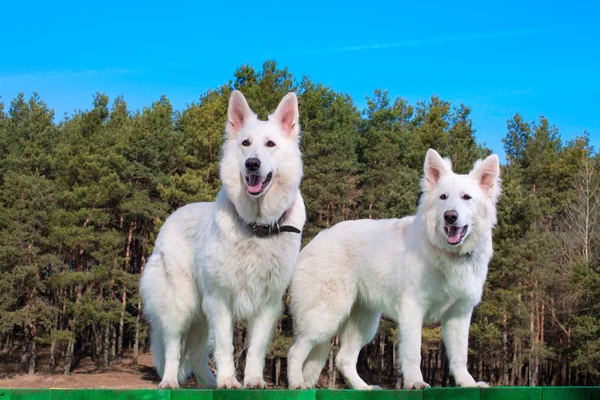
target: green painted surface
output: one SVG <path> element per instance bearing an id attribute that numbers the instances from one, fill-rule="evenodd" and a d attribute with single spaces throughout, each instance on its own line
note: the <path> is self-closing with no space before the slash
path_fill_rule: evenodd
<path id="1" fill-rule="evenodd" d="M 480 399 L 483 400 L 542 400 L 542 387 L 529 387 L 525 388 L 521 387 L 493 387 L 491 388 L 484 388 L 480 389 Z"/>
<path id="2" fill-rule="evenodd" d="M 263 400 L 265 390 L 242 390 L 226 389 L 221 390 L 217 390 L 213 391 L 213 400 Z"/>
<path id="3" fill-rule="evenodd" d="M 543 400 L 592 400 L 592 392 L 600 389 L 598 388 L 576 387 L 543 387 Z"/>
<path id="4" fill-rule="evenodd" d="M 214 391 L 210 390 L 185 389 L 184 389 L 175 390 L 170 392 L 170 399 L 173 400 L 213 400 L 213 395 Z"/>
<path id="5" fill-rule="evenodd" d="M 66 389 L 62 390 L 58 389 L 51 389 L 50 391 L 52 400 L 89 400 L 89 390 Z"/>
<path id="6" fill-rule="evenodd" d="M 424 391 L 420 390 L 409 391 L 407 390 L 376 390 L 371 392 L 371 400 L 422 400 L 424 396 Z"/>
<path id="7" fill-rule="evenodd" d="M 427 388 L 423 390 L 424 396 L 424 400 L 468 400 L 480 400 L 480 392 L 479 388 L 459 388 Z"/>
<path id="8" fill-rule="evenodd" d="M 316 390 L 283 390 L 277 389 L 275 390 L 264 390 L 264 400 L 316 400 Z"/>
<path id="9" fill-rule="evenodd" d="M 168 390 L 144 389 L 4 389 L 0 389 L 0 400 L 460 400 L 600 400 L 600 387 L 497 387 L 493 388 L 431 388 L 413 391 L 385 390 L 362 391 L 346 390 L 207 390 L 188 389 Z"/>
<path id="10" fill-rule="evenodd" d="M 50 389 L 11 389 L 11 400 L 39 399 L 40 400 L 51 400 L 51 393 Z"/>
<path id="11" fill-rule="evenodd" d="M 371 391 L 344 390 L 316 390 L 316 400 L 370 400 Z"/>

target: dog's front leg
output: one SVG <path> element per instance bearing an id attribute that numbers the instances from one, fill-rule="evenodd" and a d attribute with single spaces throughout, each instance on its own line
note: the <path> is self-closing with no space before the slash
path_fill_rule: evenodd
<path id="1" fill-rule="evenodd" d="M 467 369 L 468 342 L 468 338 L 472 309 L 467 311 L 457 312 L 449 311 L 442 322 L 442 334 L 448 355 L 450 372 L 454 377 L 457 386 L 468 387 L 473 387 L 477 386 L 484 387 L 490 386 L 483 382 L 476 382 Z"/>
<path id="2" fill-rule="evenodd" d="M 420 368 L 421 358 L 421 344 L 423 317 L 419 304 L 409 301 L 404 301 L 400 307 L 399 320 L 399 358 L 404 384 L 404 389 L 412 390 L 415 389 L 422 389 L 431 386 L 424 381 Z"/>
<path id="3" fill-rule="evenodd" d="M 266 388 L 266 383 L 263 378 L 264 363 L 269 344 L 271 340 L 275 325 L 281 315 L 282 307 L 282 303 L 278 300 L 264 306 L 258 314 L 249 321 L 249 344 L 244 375 L 244 386 L 247 388 Z"/>
<path id="4" fill-rule="evenodd" d="M 233 340 L 233 323 L 232 312 L 227 300 L 217 293 L 214 293 L 205 297 L 203 301 L 203 309 L 208 318 L 211 331 L 215 342 L 214 355 L 217 372 L 217 388 L 223 388 L 234 389 L 242 387 L 240 383 L 236 378 L 235 367 L 233 356 L 234 351 Z"/>

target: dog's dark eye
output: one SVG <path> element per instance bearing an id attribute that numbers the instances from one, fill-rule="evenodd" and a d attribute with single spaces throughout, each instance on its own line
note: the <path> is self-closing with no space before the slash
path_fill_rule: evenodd
<path id="1" fill-rule="evenodd" d="M 274 147 L 277 145 L 274 142 L 269 140 L 266 144 L 268 148 L 269 147 Z"/>
<path id="2" fill-rule="evenodd" d="M 249 146 L 250 146 L 250 141 L 246 139 L 246 141 L 245 139 L 242 143 L 242 145 L 246 147 Z"/>
<path id="3" fill-rule="evenodd" d="M 443 193 L 440 197 L 441 200 L 446 200 L 447 198 L 448 197 L 444 194 Z"/>
<path id="4" fill-rule="evenodd" d="M 462 199 L 465 200 L 470 200 L 471 198 L 472 197 L 466 194 L 462 196 Z"/>

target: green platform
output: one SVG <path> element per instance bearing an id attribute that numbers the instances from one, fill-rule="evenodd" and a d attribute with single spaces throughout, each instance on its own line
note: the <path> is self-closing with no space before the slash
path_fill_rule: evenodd
<path id="1" fill-rule="evenodd" d="M 476 400 L 600 400 L 600 387 L 499 387 L 495 388 L 433 388 L 417 391 L 402 391 L 392 390 L 370 391 L 338 390 L 201 390 L 193 389 L 163 390 L 145 389 L 141 390 L 113 389 L 0 389 L 0 400 L 107 400 L 111 399 L 126 400 L 404 400 L 451 400 L 455 399 Z"/>

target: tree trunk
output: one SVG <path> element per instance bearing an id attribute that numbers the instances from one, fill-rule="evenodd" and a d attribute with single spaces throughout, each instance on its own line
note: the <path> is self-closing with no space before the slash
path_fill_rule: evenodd
<path id="1" fill-rule="evenodd" d="M 509 360 L 508 339 L 507 316 L 507 312 L 506 307 L 503 311 L 503 335 L 502 340 L 503 348 L 502 371 L 502 385 L 506 386 L 509 385 L 509 379 L 510 381 L 509 372 Z"/>
<path id="2" fill-rule="evenodd" d="M 448 365 L 448 360 L 447 355 L 445 350 L 445 346 L 441 346 L 441 352 L 440 356 L 441 360 L 442 377 L 441 386 L 445 388 L 448 384 L 448 378 L 449 374 Z"/>
<path id="3" fill-rule="evenodd" d="M 391 368 L 390 375 L 396 382 L 398 379 L 397 357 L 396 355 L 396 345 L 392 340 L 392 355 Z"/>
<path id="4" fill-rule="evenodd" d="M 334 348 L 337 343 L 337 335 L 333 340 L 334 342 L 330 352 L 329 360 L 328 381 L 328 388 L 331 389 L 335 389 L 336 385 L 336 370 L 334 360 Z"/>
<path id="5" fill-rule="evenodd" d="M 28 373 L 29 375 L 33 375 L 35 374 L 35 370 L 37 357 L 36 344 L 35 340 L 31 340 L 30 347 L 29 365 L 28 369 Z"/>
<path id="6" fill-rule="evenodd" d="M 117 351 L 116 352 L 118 338 L 117 340 L 117 331 L 113 324 L 110 324 L 110 331 L 111 335 L 110 340 L 110 353 L 109 364 L 113 364 L 115 362 Z"/>
<path id="7" fill-rule="evenodd" d="M 141 296 L 139 296 L 137 307 L 137 311 L 135 327 L 135 339 L 133 349 L 133 357 L 132 364 L 137 365 L 139 354 L 139 349 L 140 327 L 140 317 L 142 313 Z M 146 250 L 145 245 L 142 248 L 141 262 L 140 271 L 140 275 L 143 275 L 146 260 L 145 251 Z"/>
<path id="8" fill-rule="evenodd" d="M 123 349 L 124 321 L 126 309 L 127 299 L 127 293 L 124 288 L 121 293 L 121 312 L 120 316 L 119 323 L 115 361 L 120 364 L 123 353 Z M 125 264 L 124 269 L 127 273 L 131 257 L 131 246 L 133 234 L 134 230 L 136 226 L 135 220 L 131 225 L 128 234 L 127 244 L 125 254 Z"/>
<path id="9" fill-rule="evenodd" d="M 565 363 L 566 374 L 565 379 L 566 385 L 569 385 L 571 381 L 571 373 L 570 358 L 567 352 Z M 567 349 L 570 350 L 572 328 L 570 326 L 567 330 Z"/>
<path id="10" fill-rule="evenodd" d="M 430 384 L 433 386 L 435 386 L 436 382 L 436 377 L 437 371 L 439 367 L 439 354 L 440 350 L 438 349 L 435 353 L 433 369 L 430 380 Z"/>
<path id="11" fill-rule="evenodd" d="M 512 368 L 510 371 L 510 376 L 508 385 L 510 386 L 514 386 L 516 381 L 516 376 L 517 374 L 520 370 L 520 363 L 517 356 L 518 352 L 518 338 L 514 337 L 513 349 Z"/>
<path id="12" fill-rule="evenodd" d="M 70 375 L 73 362 L 74 348 L 74 341 L 69 341 L 66 352 L 65 357 L 65 361 L 64 374 L 66 375 Z"/>
<path id="13" fill-rule="evenodd" d="M 279 357 L 276 358 L 275 371 L 275 379 L 274 381 L 275 387 L 279 387 L 279 381 L 281 369 L 281 358 Z"/>
<path id="14" fill-rule="evenodd" d="M 102 349 L 100 367 L 104 373 L 108 370 L 109 361 L 110 347 L 110 325 L 108 322 L 101 335 L 103 338 L 102 345 Z"/>
<path id="15" fill-rule="evenodd" d="M 140 323 L 141 305 L 139 301 L 138 303 L 138 312 L 136 317 L 135 330 L 135 337 L 133 349 L 133 357 L 132 364 L 137 365 L 138 361 L 139 353 L 139 345 L 140 327 Z"/>
<path id="16" fill-rule="evenodd" d="M 538 345 L 537 360 L 536 364 L 539 371 L 540 366 L 540 362 L 541 350 L 544 349 L 544 326 L 545 320 L 544 316 L 545 310 L 545 304 L 542 300 L 541 305 L 541 309 L 539 317 L 539 335 L 540 339 Z M 545 386 L 545 377 L 542 372 L 540 379 L 539 377 L 537 381 L 540 386 Z"/>
<path id="17" fill-rule="evenodd" d="M 124 289 L 121 293 L 121 311 L 118 330 L 117 345 L 115 361 L 120 364 L 122 357 L 123 353 L 123 349 L 124 321 L 126 309 L 127 299 L 127 293 Z"/>
<path id="18" fill-rule="evenodd" d="M 539 386 L 540 382 L 539 376 L 540 362 L 540 321 L 539 298 L 538 283 L 536 279 L 534 286 L 535 289 L 534 294 L 535 313 L 536 313 L 535 319 L 536 323 L 536 329 L 534 337 L 534 344 L 535 342 L 534 351 L 534 356 L 533 375 L 534 379 L 533 380 L 535 384 L 531 386 Z"/>
<path id="19" fill-rule="evenodd" d="M 27 367 L 28 369 L 30 353 L 29 349 L 31 341 L 31 332 L 30 328 L 27 323 L 23 323 L 24 336 L 24 340 L 22 348 L 22 352 L 20 364 L 20 368 L 24 371 Z"/>
<path id="20" fill-rule="evenodd" d="M 382 333 L 380 336 L 379 334 L 379 355 L 380 359 L 379 366 L 379 372 L 378 376 L 379 378 L 378 383 L 381 383 L 383 380 L 383 376 L 385 369 L 385 349 L 386 345 L 385 341 L 385 337 Z"/>
<path id="21" fill-rule="evenodd" d="M 531 310 L 530 315 L 530 341 L 529 368 L 529 386 L 536 386 L 535 365 L 535 354 L 536 350 L 535 346 L 536 342 L 535 327 L 535 313 L 534 294 L 533 289 L 530 293 Z"/>
<path id="22" fill-rule="evenodd" d="M 402 389 L 402 378 L 399 363 L 398 365 L 397 354 L 397 346 L 400 344 L 396 344 L 394 347 L 393 352 L 393 356 L 394 362 L 393 366 L 394 370 L 394 376 L 396 381 L 395 388 L 398 389 Z"/>
<path id="23" fill-rule="evenodd" d="M 56 364 L 55 353 L 56 343 L 56 339 L 53 338 L 51 342 L 50 352 L 49 365 L 49 370 L 51 371 L 55 368 Z"/>

